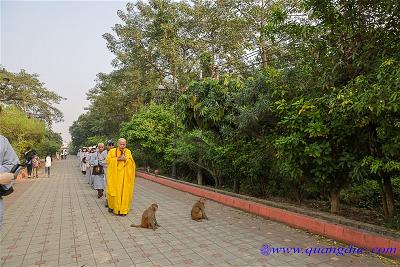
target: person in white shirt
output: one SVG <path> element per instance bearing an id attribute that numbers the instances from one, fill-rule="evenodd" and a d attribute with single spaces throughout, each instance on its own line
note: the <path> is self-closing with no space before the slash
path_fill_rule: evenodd
<path id="1" fill-rule="evenodd" d="M 47 176 L 50 177 L 50 168 L 52 163 L 52 159 L 50 154 L 48 154 L 45 159 L 45 173 L 47 173 Z"/>

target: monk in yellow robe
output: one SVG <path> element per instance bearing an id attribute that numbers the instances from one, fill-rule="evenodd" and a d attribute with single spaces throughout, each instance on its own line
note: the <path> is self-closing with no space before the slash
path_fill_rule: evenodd
<path id="1" fill-rule="evenodd" d="M 111 212 L 118 215 L 125 216 L 129 212 L 134 189 L 135 171 L 135 162 L 129 149 L 126 148 L 126 140 L 122 138 L 118 140 L 118 147 L 112 149 L 108 152 L 106 160 L 107 164 L 107 200 L 110 213 Z"/>

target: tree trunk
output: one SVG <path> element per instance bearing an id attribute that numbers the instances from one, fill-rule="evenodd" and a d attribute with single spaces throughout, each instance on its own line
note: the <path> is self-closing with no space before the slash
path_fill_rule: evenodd
<path id="1" fill-rule="evenodd" d="M 219 182 L 218 177 L 215 177 L 214 181 L 215 179 L 215 188 L 219 188 Z"/>
<path id="2" fill-rule="evenodd" d="M 203 175 L 202 171 L 200 167 L 198 167 L 197 172 L 197 182 L 199 185 L 203 185 Z"/>
<path id="3" fill-rule="evenodd" d="M 262 66 L 262 68 L 266 68 L 268 63 L 267 62 L 267 52 L 265 36 L 265 32 L 263 32 L 265 28 L 265 17 L 263 17 L 260 22 L 259 25 L 259 32 L 260 36 L 259 41 L 260 46 L 259 47 L 260 54 Z M 260 4 L 260 8 L 263 10 L 265 10 L 266 6 L 266 2 L 263 0 L 262 0 Z"/>
<path id="4" fill-rule="evenodd" d="M 221 188 L 222 185 L 221 178 L 219 175 L 219 172 L 216 176 L 216 188 Z"/>
<path id="5" fill-rule="evenodd" d="M 234 193 L 237 193 L 238 195 L 240 187 L 240 182 L 236 177 L 234 180 L 233 189 Z"/>
<path id="6" fill-rule="evenodd" d="M 202 169 L 199 167 L 198 168 L 197 173 L 197 181 L 199 185 L 203 185 L 203 176 Z M 197 142 L 198 144 L 198 146 L 201 150 L 202 144 L 202 132 L 200 129 Z M 202 160 L 201 161 L 201 157 L 199 154 L 198 159 L 198 164 L 199 165 L 197 166 L 201 166 Z"/>
<path id="7" fill-rule="evenodd" d="M 289 189 L 290 187 L 290 197 L 298 202 L 298 204 L 302 204 L 303 194 L 304 189 L 302 184 L 301 181 L 297 183 L 291 183 Z"/>
<path id="8" fill-rule="evenodd" d="M 213 170 L 212 174 L 213 180 L 214 178 L 215 186 L 214 184 L 215 188 L 219 188 L 219 183 L 218 176 L 215 171 L 216 170 Z"/>
<path id="9" fill-rule="evenodd" d="M 395 207 L 393 190 L 390 177 L 386 174 L 384 174 L 383 179 L 383 183 L 386 199 L 388 215 L 389 218 L 392 218 L 394 214 L 395 210 Z"/>
<path id="10" fill-rule="evenodd" d="M 264 45 L 262 45 L 261 50 L 260 48 L 261 54 L 262 67 L 265 68 L 267 67 L 267 53 L 266 49 Z"/>
<path id="11" fill-rule="evenodd" d="M 378 181 L 381 192 L 382 198 L 382 203 L 383 207 L 384 215 L 385 218 L 389 218 L 389 213 L 387 204 L 386 195 L 382 182 L 381 178 L 379 177 Z"/>
<path id="12" fill-rule="evenodd" d="M 335 190 L 334 190 L 330 192 L 330 199 L 331 213 L 338 213 L 340 208 L 339 207 L 340 202 L 339 199 L 339 191 Z"/>

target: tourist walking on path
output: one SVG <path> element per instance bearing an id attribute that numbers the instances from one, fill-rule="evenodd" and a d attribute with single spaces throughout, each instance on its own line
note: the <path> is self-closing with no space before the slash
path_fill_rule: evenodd
<path id="1" fill-rule="evenodd" d="M 38 171 L 40 163 L 40 158 L 36 155 L 35 155 L 32 160 L 33 176 L 33 178 L 38 178 Z"/>
<path id="2" fill-rule="evenodd" d="M 122 138 L 118 140 L 118 147 L 112 149 L 108 152 L 106 160 L 107 164 L 107 198 L 109 210 L 115 214 L 125 216 L 129 212 L 134 189 L 135 173 L 135 163 L 130 150 L 126 148 L 126 140 Z"/>
<path id="3" fill-rule="evenodd" d="M 47 177 L 50 177 L 50 170 L 52 163 L 52 159 L 50 154 L 48 154 L 45 159 L 45 175 L 47 172 Z"/>
<path id="4" fill-rule="evenodd" d="M 24 154 L 25 160 L 25 164 L 27 168 L 28 176 L 28 178 L 31 178 L 32 174 L 32 168 L 33 170 L 32 161 L 33 159 L 36 154 L 36 152 L 30 147 L 28 147 L 26 152 Z"/>
<path id="5" fill-rule="evenodd" d="M 104 149 L 104 144 L 99 142 L 98 146 L 98 150 L 91 154 L 89 165 L 90 164 L 92 170 L 92 174 L 91 176 L 93 180 L 93 188 L 98 191 L 98 198 L 101 198 L 103 195 L 105 185 L 104 176 L 104 172 L 103 167 L 100 163 L 106 161 L 103 153 Z"/>
<path id="6" fill-rule="evenodd" d="M 7 138 L 1 135 L 0 136 L 0 185 L 3 189 L 8 190 L 12 185 L 12 179 L 14 178 L 14 174 L 10 173 L 10 172 L 15 165 L 19 164 L 19 160 L 15 152 L 11 146 Z M 3 200 L 1 195 L 0 197 L 0 226 L 1 228 L 3 217 Z"/>

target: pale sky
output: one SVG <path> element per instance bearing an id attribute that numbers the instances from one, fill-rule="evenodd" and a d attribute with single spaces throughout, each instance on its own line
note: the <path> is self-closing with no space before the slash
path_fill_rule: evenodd
<path id="1" fill-rule="evenodd" d="M 57 107 L 64 113 L 64 122 L 55 124 L 53 130 L 62 134 L 65 143 L 71 140 L 68 129 L 80 114 L 84 113 L 84 107 L 89 105 L 86 99 L 86 92 L 95 85 L 96 74 L 100 72 L 108 73 L 112 70 L 111 61 L 115 56 L 107 49 L 106 42 L 101 36 L 107 32 L 112 33 L 112 27 L 117 23 L 121 22 L 117 15 L 117 10 L 126 10 L 126 1 L 7 1 L 1 0 L 0 6 L 1 10 L 1 22 L 0 62 L 8 71 L 17 72 L 24 68 L 27 72 L 39 74 L 39 79 L 44 82 L 46 87 L 56 92 L 67 99 Z"/>

